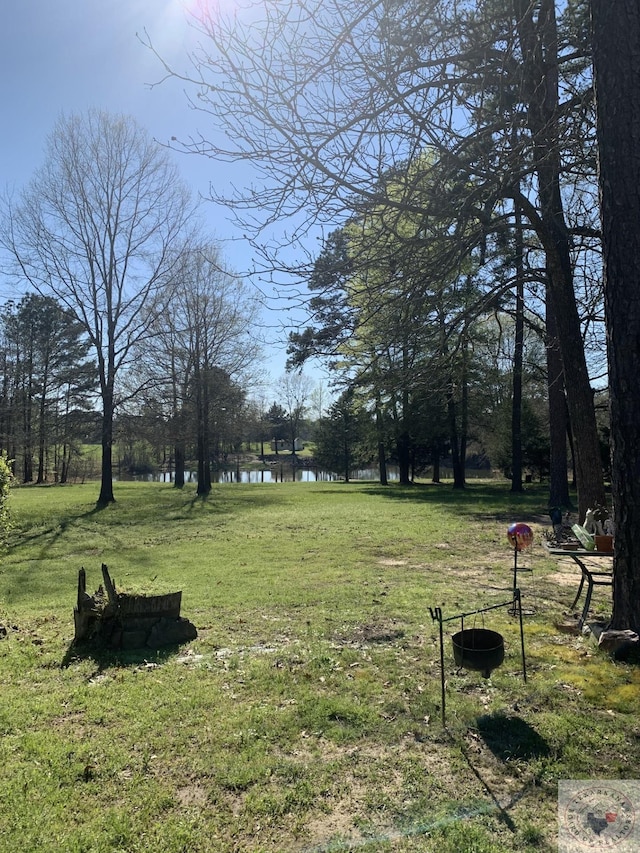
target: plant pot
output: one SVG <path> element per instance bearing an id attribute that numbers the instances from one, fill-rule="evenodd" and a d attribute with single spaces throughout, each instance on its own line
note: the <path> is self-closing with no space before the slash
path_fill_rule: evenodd
<path id="1" fill-rule="evenodd" d="M 595 550 L 603 552 L 613 552 L 613 536 L 609 535 L 595 535 Z"/>
<path id="2" fill-rule="evenodd" d="M 492 670 L 501 665 L 504 659 L 504 641 L 502 635 L 497 632 L 482 628 L 472 628 L 460 631 L 452 636 L 454 659 L 457 665 L 466 669 L 480 671 L 485 678 L 489 677 Z"/>

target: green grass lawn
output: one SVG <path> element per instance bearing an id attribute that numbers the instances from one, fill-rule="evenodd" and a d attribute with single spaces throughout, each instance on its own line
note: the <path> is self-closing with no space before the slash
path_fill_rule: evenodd
<path id="1" fill-rule="evenodd" d="M 512 497 L 504 484 L 476 482 L 460 495 L 447 486 L 381 487 L 370 484 L 302 483 L 215 486 L 207 501 L 164 484 L 116 483 L 116 504 L 97 512 L 97 484 L 16 489 L 10 501 L 16 526 L 0 566 L 0 622 L 7 630 L 0 642 L 0 848 L 23 853 L 135 853 L 389 851 L 473 853 L 556 849 L 557 781 L 570 778 L 635 778 L 640 757 L 640 671 L 601 654 L 591 639 L 556 630 L 577 587 L 577 577 L 562 573 L 541 547 L 547 495 L 541 486 Z M 105 562 L 121 591 L 154 593 L 183 589 L 182 613 L 198 627 L 199 639 L 176 650 L 111 656 L 71 647 L 78 569 L 85 567 L 89 592 L 101 582 L 100 565 Z M 455 668 L 449 640 L 456 623 L 445 625 L 446 728 L 442 728 L 438 626 L 428 608 L 441 606 L 444 617 L 508 600 L 513 561 L 505 530 L 513 519 L 531 523 L 537 540 L 520 561 L 534 572 L 521 574 L 528 681 L 522 681 L 518 622 L 502 607 L 466 622 L 499 630 L 505 638 L 506 662 L 488 678 Z M 605 589 L 593 603 L 605 613 L 609 606 Z"/>

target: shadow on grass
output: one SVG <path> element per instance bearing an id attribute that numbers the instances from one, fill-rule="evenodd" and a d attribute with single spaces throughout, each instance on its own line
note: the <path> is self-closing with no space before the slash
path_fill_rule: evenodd
<path id="1" fill-rule="evenodd" d="M 11 551 L 16 552 L 25 547 L 39 542 L 44 540 L 46 544 L 43 547 L 49 548 L 66 533 L 70 526 L 80 521 L 89 519 L 100 514 L 103 511 L 94 506 L 91 510 L 67 516 L 61 519 L 53 526 L 40 530 L 35 530 L 27 534 L 22 531 L 13 534 L 17 541 L 11 543 Z"/>
<path id="2" fill-rule="evenodd" d="M 208 495 L 200 495 L 190 489 L 179 490 L 172 487 L 166 493 L 174 498 L 166 503 L 146 502 L 134 491 L 103 507 L 94 504 L 89 510 L 83 508 L 60 517 L 56 524 L 46 527 L 23 530 L 16 528 L 13 532 L 10 544 L 11 551 L 17 554 L 28 547 L 41 545 L 45 558 L 52 547 L 74 527 L 89 522 L 114 529 L 124 526 L 128 530 L 146 524 L 178 523 L 182 520 L 191 520 L 199 509 L 206 508 L 211 515 L 231 514 L 238 512 L 249 512 L 257 506 L 273 506 L 281 500 L 275 492 L 262 494 L 255 492 L 248 493 L 241 490 L 235 493 L 231 490 L 222 493 L 214 487 Z"/>
<path id="3" fill-rule="evenodd" d="M 482 510 L 486 508 L 485 518 L 493 520 L 513 521 L 514 512 L 519 515 L 528 514 L 530 518 L 539 515 L 547 520 L 548 486 L 544 484 L 529 485 L 522 493 L 510 492 L 508 484 L 485 482 L 469 482 L 464 489 L 454 489 L 450 484 L 434 484 L 420 483 L 407 486 L 396 484 L 386 486 L 368 485 L 363 491 L 367 494 L 395 501 L 406 501 L 414 503 L 431 503 L 443 506 L 460 515 L 471 515 L 475 518 L 483 518 Z"/>
<path id="4" fill-rule="evenodd" d="M 92 678 L 109 669 L 134 667 L 144 665 L 159 665 L 178 655 L 183 645 L 165 646 L 159 649 L 146 648 L 126 650 L 113 650 L 107 649 L 93 641 L 79 642 L 74 641 L 70 643 L 60 664 L 60 669 L 66 669 L 75 662 L 91 660 L 95 663 L 96 668 Z"/>
<path id="5" fill-rule="evenodd" d="M 503 761 L 514 759 L 529 760 L 548 756 L 551 752 L 549 746 L 533 727 L 518 716 L 511 716 L 501 713 L 480 716 L 477 721 L 477 730 L 491 752 L 498 758 Z"/>
<path id="6" fill-rule="evenodd" d="M 477 730 L 488 748 L 498 759 L 505 762 L 517 758 L 525 761 L 548 756 L 551 751 L 546 741 L 527 723 L 519 717 L 497 713 L 482 716 L 477 719 Z M 468 750 L 463 745 L 462 750 L 470 769 L 482 785 L 493 802 L 503 823 L 515 834 L 517 830 L 516 826 L 509 812 L 528 792 L 535 781 L 530 780 L 505 803 L 504 798 L 497 794 L 475 764 Z"/>

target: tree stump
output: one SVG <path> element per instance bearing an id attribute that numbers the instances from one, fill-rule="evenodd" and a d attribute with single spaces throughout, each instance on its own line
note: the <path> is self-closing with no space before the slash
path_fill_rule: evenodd
<path id="1" fill-rule="evenodd" d="M 106 565 L 102 564 L 103 583 L 93 595 L 86 593 L 86 573 L 84 568 L 79 569 L 77 602 L 74 612 L 74 622 L 75 628 L 74 643 L 92 642 L 103 648 L 111 650 L 157 649 L 163 647 L 188 642 L 197 638 L 197 629 L 190 621 L 180 616 L 182 591 L 156 596 L 119 593 Z"/>

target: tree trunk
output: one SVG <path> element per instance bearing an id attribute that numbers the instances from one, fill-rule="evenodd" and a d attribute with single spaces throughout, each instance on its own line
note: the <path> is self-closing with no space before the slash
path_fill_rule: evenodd
<path id="1" fill-rule="evenodd" d="M 33 482 L 33 445 L 32 422 L 32 381 L 30 376 L 28 381 L 25 385 L 22 396 L 23 402 L 23 483 Z"/>
<path id="2" fill-rule="evenodd" d="M 468 330 L 465 328 L 461 345 L 462 353 L 462 360 L 460 381 L 461 389 L 460 412 L 459 448 L 460 466 L 460 482 L 462 488 L 466 483 L 466 464 L 468 433 L 469 413 L 469 392 L 468 371 L 469 349 L 469 341 Z M 454 480 L 456 479 L 454 471 Z"/>
<path id="3" fill-rule="evenodd" d="M 583 521 L 587 509 L 604 504 L 606 500 L 592 389 L 590 384 L 572 281 L 568 237 L 563 227 L 564 234 L 557 233 L 555 241 L 558 251 L 554 258 L 547 255 L 551 289 L 552 309 L 557 320 L 559 341 L 562 358 L 566 400 L 574 443 L 574 453 L 579 519 Z M 560 198 L 559 185 L 556 190 L 558 202 Z"/>
<path id="4" fill-rule="evenodd" d="M 522 462 L 522 393 L 523 371 L 524 337 L 524 281 L 522 217 L 519 203 L 515 201 L 515 232 L 514 236 L 516 280 L 515 333 L 513 364 L 512 427 L 511 443 L 512 447 L 512 469 L 511 492 L 523 492 Z"/>
<path id="5" fill-rule="evenodd" d="M 452 388 L 450 388 L 447 395 L 447 407 L 449 423 L 451 452 L 452 456 L 453 476 L 454 480 L 453 487 L 456 489 L 464 489 L 465 485 L 465 475 L 464 464 L 461 459 L 459 438 L 457 425 L 455 399 L 454 401 Z M 450 386 L 453 384 L 451 379 Z"/>
<path id="6" fill-rule="evenodd" d="M 174 478 L 174 488 L 183 488 L 185 483 L 185 456 L 184 443 L 180 441 L 175 443 L 174 452 L 175 469 Z"/>
<path id="7" fill-rule="evenodd" d="M 440 484 L 440 449 L 439 445 L 434 445 L 432 449 L 432 466 L 433 470 L 432 479 L 432 483 L 436 484 Z"/>
<path id="8" fill-rule="evenodd" d="M 344 469 L 344 479 L 346 483 L 350 483 L 351 463 L 351 458 L 347 424 L 343 422 L 344 435 L 343 438 L 343 447 Z"/>
<path id="9" fill-rule="evenodd" d="M 207 376 L 205 370 L 198 370 L 194 375 L 196 386 L 196 404 L 198 431 L 197 442 L 197 479 L 197 495 L 204 496 L 209 494 L 211 490 L 210 432 L 209 427 L 208 395 L 207 390 Z"/>
<path id="10" fill-rule="evenodd" d="M 547 299 L 546 312 L 546 345 L 547 379 L 549 406 L 550 456 L 550 476 L 549 507 L 571 508 L 571 500 L 569 492 L 567 442 L 568 423 L 564 385 L 564 380 L 555 320 L 549 299 Z"/>
<path id="11" fill-rule="evenodd" d="M 202 410 L 198 414 L 197 460 L 197 494 L 201 496 L 209 495 L 211 489 L 210 466 L 208 458 L 208 445 L 204 420 Z"/>
<path id="12" fill-rule="evenodd" d="M 399 484 L 408 486 L 411 482 L 410 476 L 411 462 L 410 458 L 411 452 L 411 439 L 409 429 L 409 424 L 410 394 L 407 387 L 403 387 L 401 391 L 401 416 L 399 421 L 396 421 L 396 450 L 398 459 L 399 473 Z M 403 376 L 406 376 L 409 371 L 408 362 L 408 350 L 403 346 L 402 357 Z"/>
<path id="13" fill-rule="evenodd" d="M 62 449 L 61 460 L 60 478 L 59 479 L 60 484 L 65 484 L 67 483 L 70 464 L 70 448 L 65 444 Z"/>
<path id="14" fill-rule="evenodd" d="M 516 0 L 518 19 L 518 33 L 524 61 L 524 87 L 528 103 L 528 124 L 533 140 L 534 167 L 538 178 L 539 212 L 531 209 L 531 204 L 525 195 L 518 195 L 523 208 L 531 211 L 530 221 L 536 230 L 545 250 L 552 306 L 557 325 L 562 358 L 569 415 L 575 443 L 575 458 L 579 516 L 582 521 L 588 508 L 605 503 L 605 493 L 594 407 L 573 283 L 569 236 L 564 215 L 560 183 L 558 72 L 557 28 L 555 16 L 555 0 L 540 0 L 538 19 L 534 21 L 531 0 Z"/>
<path id="15" fill-rule="evenodd" d="M 113 435 L 113 408 L 112 397 L 105 393 L 104 404 L 104 408 L 102 420 L 102 430 L 101 445 L 102 449 L 101 460 L 101 486 L 97 504 L 98 508 L 104 508 L 109 504 L 115 502 L 113 491 L 112 453 Z"/>
<path id="16" fill-rule="evenodd" d="M 640 347 L 640 304 L 639 293 L 640 271 L 640 129 L 640 7 L 637 0 L 592 0 L 593 46 L 599 153 L 599 174 L 605 270 L 605 314 L 607 333 L 611 411 L 612 486 L 615 527 L 615 539 L 612 628 L 640 631 L 640 445 Z"/>
<path id="17" fill-rule="evenodd" d="M 48 377 L 46 369 L 42 381 L 42 387 L 39 400 L 38 425 L 38 464 L 37 483 L 42 485 L 46 480 L 46 468 L 45 464 L 46 448 L 46 413 L 47 393 Z"/>
<path id="18" fill-rule="evenodd" d="M 445 396 L 446 402 L 447 419 L 454 481 L 453 485 L 454 489 L 465 489 L 465 460 L 461 456 L 461 443 L 458 429 L 456 405 L 454 390 L 455 382 L 450 365 L 446 385 L 446 392 Z M 443 358 L 449 359 L 444 311 L 440 311 L 438 319 L 441 338 L 441 347 L 440 351 Z"/>
<path id="19" fill-rule="evenodd" d="M 204 467 L 204 490 L 199 494 L 209 494 L 212 488 L 211 465 L 211 439 L 210 416 L 209 387 L 208 389 L 208 371 L 205 375 L 206 381 L 205 382 L 203 398 L 203 445 Z"/>
<path id="20" fill-rule="evenodd" d="M 377 444 L 379 471 L 380 484 L 384 486 L 388 485 L 388 479 L 385 446 L 383 422 L 379 399 L 376 399 L 375 412 L 375 416 L 377 439 Z"/>
<path id="21" fill-rule="evenodd" d="M 403 419 L 401 426 L 401 431 L 396 440 L 396 450 L 398 458 L 399 474 L 399 483 L 402 485 L 409 485 L 411 481 L 410 478 L 410 438 Z"/>

